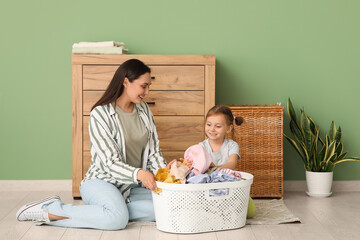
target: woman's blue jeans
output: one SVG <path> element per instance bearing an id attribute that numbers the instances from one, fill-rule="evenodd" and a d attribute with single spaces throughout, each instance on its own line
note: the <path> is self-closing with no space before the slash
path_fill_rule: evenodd
<path id="1" fill-rule="evenodd" d="M 112 184 L 102 180 L 95 179 L 83 182 L 80 188 L 82 199 L 86 205 L 77 205 L 65 204 L 60 201 L 56 201 L 44 206 L 43 209 L 47 212 L 53 215 L 67 217 L 68 219 L 53 221 L 45 224 L 56 226 L 80 228 L 92 228 L 106 230 L 117 230 L 125 228 L 129 221 L 155 221 L 155 218 L 151 193 L 150 190 L 136 185 L 131 189 L 130 196 L 130 203 L 126 203 L 120 191 Z"/>

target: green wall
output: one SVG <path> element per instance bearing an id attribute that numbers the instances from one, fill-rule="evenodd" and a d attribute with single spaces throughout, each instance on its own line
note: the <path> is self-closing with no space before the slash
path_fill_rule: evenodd
<path id="1" fill-rule="evenodd" d="M 360 2 L 355 0 L 296 0 L 224 0 L 192 0 L 172 1 L 168 0 L 108 1 L 79 1 L 23 0 L 19 1 L 2 1 L 0 9 L 1 48 L 0 117 L 0 179 L 71 179 L 72 172 L 71 147 L 72 129 L 71 78 L 71 47 L 74 42 L 116 40 L 125 42 L 131 54 L 216 54 L 216 103 L 233 104 L 273 104 L 281 101 L 283 105 L 290 96 L 296 108 L 304 106 L 307 112 L 322 128 L 323 132 L 329 128 L 332 119 L 343 128 L 345 150 L 354 156 L 360 156 L 359 92 L 360 88 L 360 27 Z M 284 147 L 284 172 L 286 180 L 304 180 L 304 170 L 300 159 L 286 141 Z M 360 180 L 360 163 L 345 163 L 334 169 L 335 180 Z M 285 133 L 287 129 L 288 118 L 285 118 Z"/>

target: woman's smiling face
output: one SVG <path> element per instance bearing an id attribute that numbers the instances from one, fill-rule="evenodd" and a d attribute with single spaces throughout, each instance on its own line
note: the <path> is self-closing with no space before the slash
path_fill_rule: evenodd
<path id="1" fill-rule="evenodd" d="M 132 82 L 131 82 L 126 78 L 125 77 L 124 84 L 124 89 L 127 96 L 130 101 L 136 104 L 140 104 L 144 97 L 146 97 L 149 93 L 149 89 L 151 84 L 151 80 L 150 73 L 146 73 L 142 75 L 137 79 Z"/>

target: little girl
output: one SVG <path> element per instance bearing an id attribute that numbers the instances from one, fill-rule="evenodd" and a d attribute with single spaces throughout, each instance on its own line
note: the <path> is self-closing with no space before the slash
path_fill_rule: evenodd
<path id="1" fill-rule="evenodd" d="M 234 117 L 229 107 L 222 105 L 216 105 L 209 110 L 206 116 L 205 129 L 205 133 L 208 138 L 199 144 L 203 146 L 210 154 L 212 159 L 212 163 L 211 167 L 215 166 L 220 167 L 232 169 L 234 170 L 236 166 L 238 160 L 240 160 L 239 149 L 238 144 L 234 141 L 230 139 L 226 138 L 226 134 L 230 133 L 233 129 L 234 125 L 232 124 L 240 125 L 244 122 L 242 117 Z"/>
<path id="2" fill-rule="evenodd" d="M 209 110 L 206 116 L 205 129 L 205 134 L 209 138 L 198 144 L 203 146 L 210 154 L 212 159 L 212 165 L 209 167 L 216 167 L 214 166 L 235 170 L 237 163 L 240 159 L 239 150 L 239 145 L 234 141 L 230 139 L 226 138 L 226 134 L 230 133 L 233 129 L 234 125 L 232 124 L 241 125 L 244 120 L 242 117 L 234 117 L 232 113 L 230 108 L 224 105 L 216 105 Z M 249 197 L 249 201 L 247 214 L 247 218 L 251 218 L 255 215 L 256 211 L 255 205 L 251 197 Z"/>

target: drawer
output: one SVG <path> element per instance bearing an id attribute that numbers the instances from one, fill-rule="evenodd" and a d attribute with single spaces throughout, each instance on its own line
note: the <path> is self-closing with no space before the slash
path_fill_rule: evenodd
<path id="1" fill-rule="evenodd" d="M 154 115 L 204 115 L 204 91 L 150 91 L 149 95 L 143 100 L 148 102 L 152 102 L 155 104 L 149 104 L 150 109 Z M 92 107 L 100 98 L 103 95 L 104 91 L 83 91 L 83 115 L 90 115 L 90 111 Z"/>
<path id="2" fill-rule="evenodd" d="M 204 116 L 183 116 L 179 117 L 175 116 L 155 116 L 154 118 L 156 125 L 160 143 L 160 149 L 163 151 L 182 151 L 186 150 L 190 146 L 196 144 L 204 140 Z M 89 116 L 83 116 L 83 151 L 90 151 L 90 141 L 88 129 L 89 120 Z"/>
<path id="3" fill-rule="evenodd" d="M 196 144 L 204 140 L 205 133 L 204 132 L 204 116 L 184 116 L 180 117 L 172 116 L 156 116 L 154 117 L 159 137 L 161 151 L 165 151 L 170 150 L 172 151 L 181 150 L 185 151 L 189 146 Z"/>
<path id="4" fill-rule="evenodd" d="M 151 73 L 152 79 L 153 77 L 151 88 L 153 90 L 204 90 L 204 66 L 150 66 L 152 72 Z M 105 90 L 112 79 L 114 74 L 118 67 L 113 65 L 85 65 L 83 68 L 83 90 Z"/>
<path id="5" fill-rule="evenodd" d="M 176 159 L 183 158 L 184 154 L 184 151 L 163 151 L 162 154 L 168 164 L 171 160 Z M 85 174 L 86 174 L 91 163 L 91 156 L 90 151 L 87 151 L 83 152 L 83 172 L 82 176 L 84 179 Z"/>

